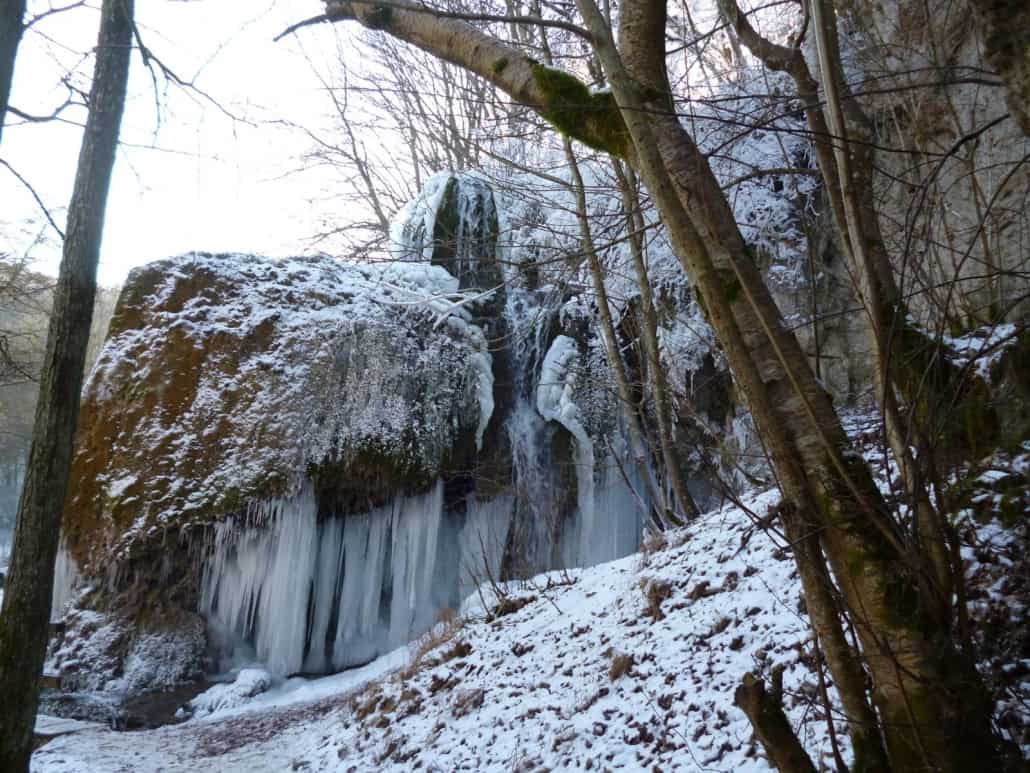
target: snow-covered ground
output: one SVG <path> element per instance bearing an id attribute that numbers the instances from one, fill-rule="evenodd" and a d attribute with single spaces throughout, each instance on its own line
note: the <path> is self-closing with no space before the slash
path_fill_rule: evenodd
<path id="1" fill-rule="evenodd" d="M 779 499 L 772 490 L 710 512 L 686 528 L 648 540 L 640 553 L 597 567 L 550 574 L 471 596 L 461 613 L 419 640 L 359 669 L 316 680 L 292 679 L 261 692 L 268 680 L 262 672 L 243 671 L 235 684 L 217 686 L 193 701 L 192 720 L 142 733 L 91 729 L 55 738 L 34 754 L 32 770 L 38 773 L 245 771 L 557 770 L 770 771 L 745 717 L 733 704 L 733 692 L 745 674 L 784 668 L 784 704 L 806 747 L 828 769 L 834 768 L 808 623 L 793 560 L 773 532 L 757 523 Z M 1025 637 L 1025 590 L 1030 580 L 1024 524 L 1001 528 L 1006 512 L 1030 509 L 1022 481 L 1030 469 L 1030 444 L 1019 455 L 991 458 L 961 520 L 973 628 L 982 656 L 981 670 L 998 699 L 998 727 L 1028 751 L 1029 660 L 1020 655 Z M 866 422 L 851 416 L 848 428 L 859 437 Z M 837 738 L 846 745 L 846 727 L 837 722 Z"/>
<path id="2" fill-rule="evenodd" d="M 809 749 L 827 759 L 830 752 L 811 659 L 808 622 L 803 613 L 792 559 L 744 510 L 728 505 L 638 554 L 594 568 L 544 576 L 469 600 L 463 617 L 440 624 L 435 633 L 362 669 L 304 683 L 296 680 L 250 700 L 208 696 L 207 708 L 183 724 L 142 732 L 86 731 L 54 739 L 35 754 L 32 770 L 41 772 L 144 771 L 433 770 L 625 769 L 768 771 L 768 767 L 742 713 L 733 706 L 733 692 L 745 673 L 785 666 L 785 702 Z M 749 498 L 746 507 L 762 517 L 777 496 L 769 492 Z M 250 692 L 251 673 L 239 692 Z"/>

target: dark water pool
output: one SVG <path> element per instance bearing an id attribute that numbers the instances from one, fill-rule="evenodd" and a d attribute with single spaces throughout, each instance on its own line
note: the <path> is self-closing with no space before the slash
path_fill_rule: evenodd
<path id="1" fill-rule="evenodd" d="M 71 692 L 49 689 L 41 691 L 39 713 L 66 718 L 104 723 L 116 730 L 126 731 L 151 729 L 183 721 L 175 716 L 176 712 L 194 697 L 211 687 L 214 682 L 200 681 L 164 691 L 152 691 L 127 697 L 101 693 Z"/>

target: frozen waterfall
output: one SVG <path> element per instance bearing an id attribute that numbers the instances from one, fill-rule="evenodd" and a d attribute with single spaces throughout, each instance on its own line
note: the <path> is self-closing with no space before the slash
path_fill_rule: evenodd
<path id="1" fill-rule="evenodd" d="M 66 608 L 75 597 L 75 591 L 80 579 L 77 566 L 64 540 L 62 538 L 56 558 L 54 572 L 54 579 L 50 617 L 51 621 L 60 621 L 64 616 Z"/>
<path id="2" fill-rule="evenodd" d="M 205 563 L 199 608 L 208 621 L 213 640 L 223 652 L 246 656 L 245 647 L 275 675 L 284 676 L 300 672 L 323 673 L 357 665 L 406 642 L 432 625 L 441 607 L 455 606 L 482 576 L 498 576 L 511 510 L 510 496 L 479 502 L 471 496 L 462 511 L 449 512 L 444 508 L 443 484 L 439 481 L 427 493 L 399 499 L 365 514 L 320 519 L 315 495 L 309 486 L 294 498 L 268 500 L 253 508 L 247 517 L 220 522 L 214 528 L 211 554 Z"/>
<path id="3" fill-rule="evenodd" d="M 484 295 L 475 310 L 453 315 L 454 301 L 445 300 L 463 288 L 496 289 L 509 277 L 496 261 L 499 211 L 489 184 L 476 176 L 440 173 L 396 216 L 391 227 L 391 252 L 399 261 L 383 274 L 433 271 L 432 291 L 422 299 L 439 316 L 432 330 L 473 341 L 472 367 L 479 404 L 474 445 L 489 465 L 503 459 L 511 474 L 489 487 L 491 497 L 479 497 L 476 463 L 460 471 L 449 470 L 425 493 L 401 496 L 366 513 L 342 515 L 320 500 L 310 485 L 294 497 L 254 503 L 244 515 L 215 524 L 202 575 L 199 610 L 208 620 L 210 637 L 221 652 L 260 660 L 274 675 L 329 672 L 361 664 L 429 629 L 443 607 L 455 607 L 482 582 L 501 582 L 559 568 L 590 565 L 626 556 L 638 547 L 647 504 L 635 469 L 623 469 L 619 422 L 599 422 L 597 406 L 584 399 L 583 342 L 562 333 L 563 294 L 557 285 L 530 287 L 511 280 L 497 296 Z M 485 438 L 495 412 L 503 422 L 503 438 Z"/>

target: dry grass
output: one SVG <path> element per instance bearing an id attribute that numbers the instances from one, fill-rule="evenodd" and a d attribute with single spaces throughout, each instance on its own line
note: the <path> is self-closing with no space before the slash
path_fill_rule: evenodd
<path id="1" fill-rule="evenodd" d="M 626 653 L 613 653 L 611 662 L 608 673 L 610 681 L 616 681 L 629 673 L 635 662 L 634 656 Z"/>
<path id="2" fill-rule="evenodd" d="M 654 622 L 663 620 L 666 616 L 662 609 L 662 603 L 671 597 L 673 588 L 668 581 L 652 579 L 641 579 L 640 586 L 646 601 L 645 615 L 651 617 Z"/>
<path id="3" fill-rule="evenodd" d="M 456 718 L 462 717 L 478 709 L 484 704 L 485 692 L 481 687 L 476 689 L 462 690 L 456 693 L 451 705 L 452 716 Z"/>
<path id="4" fill-rule="evenodd" d="M 652 559 L 660 553 L 681 547 L 689 541 L 691 534 L 690 530 L 684 529 L 678 529 L 671 531 L 645 531 L 639 547 L 640 564 L 641 568 L 650 566 Z"/>
<path id="5" fill-rule="evenodd" d="M 467 618 L 458 615 L 453 609 L 445 608 L 440 611 L 437 624 L 417 639 L 414 646 L 414 655 L 410 664 L 399 672 L 400 680 L 407 681 L 423 669 L 437 666 L 444 662 L 469 655 L 472 646 L 464 642 L 458 642 L 440 657 L 429 658 L 431 653 L 454 640 L 467 624 Z"/>
<path id="6" fill-rule="evenodd" d="M 516 613 L 529 604 L 536 601 L 537 597 L 533 595 L 521 597 L 515 597 L 504 594 L 498 601 L 487 618 L 487 622 L 491 622 L 495 619 Z"/>
<path id="7" fill-rule="evenodd" d="M 665 532 L 655 531 L 646 531 L 642 539 L 640 546 L 640 552 L 645 556 L 649 556 L 657 552 L 664 550 L 668 547 L 668 538 Z"/>

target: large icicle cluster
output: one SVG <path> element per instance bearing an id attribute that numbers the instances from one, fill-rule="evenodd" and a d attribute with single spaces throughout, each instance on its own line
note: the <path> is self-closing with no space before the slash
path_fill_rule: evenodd
<path id="1" fill-rule="evenodd" d="M 470 496 L 463 513 L 444 509 L 443 482 L 437 482 L 426 494 L 396 498 L 392 503 L 364 514 L 319 519 L 317 499 L 309 486 L 290 499 L 271 499 L 254 506 L 245 518 L 224 521 L 216 525 L 211 553 L 205 564 L 200 605 L 220 648 L 227 653 L 247 645 L 273 675 L 284 676 L 299 672 L 322 673 L 361 664 L 427 630 L 441 607 L 456 605 L 476 580 L 498 576 L 511 508 L 510 496 L 481 502 Z"/>
<path id="2" fill-rule="evenodd" d="M 355 266 L 326 259 L 269 260 L 247 256 L 192 254 L 153 264 L 133 274 L 117 310 L 110 338 L 87 387 L 66 536 L 70 554 L 92 582 L 106 562 L 118 570 L 109 591 L 119 593 L 123 577 L 151 580 L 148 556 L 178 544 L 161 575 L 184 577 L 181 597 L 207 620 L 209 638 L 224 662 L 259 661 L 275 676 L 334 671 L 359 664 L 427 629 L 443 607 L 454 607 L 484 580 L 501 581 L 555 568 L 592 565 L 636 550 L 651 506 L 635 460 L 628 464 L 622 421 L 588 297 L 568 291 L 548 260 L 528 274 L 511 244 L 501 249 L 512 268 L 498 259 L 498 220 L 510 228 L 510 216 L 497 209 L 492 186 L 477 176 L 444 174 L 433 178 L 419 197 L 399 213 L 391 230 L 393 263 Z"/>

